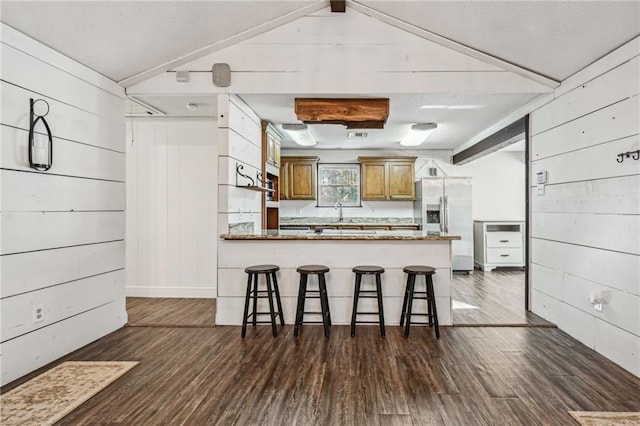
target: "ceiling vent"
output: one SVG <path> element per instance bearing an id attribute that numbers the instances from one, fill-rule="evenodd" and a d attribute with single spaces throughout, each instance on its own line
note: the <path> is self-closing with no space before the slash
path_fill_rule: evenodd
<path id="1" fill-rule="evenodd" d="M 353 132 L 348 132 L 348 138 L 351 139 L 363 138 L 367 138 L 368 134 L 367 132 L 359 132 L 351 131 Z"/>

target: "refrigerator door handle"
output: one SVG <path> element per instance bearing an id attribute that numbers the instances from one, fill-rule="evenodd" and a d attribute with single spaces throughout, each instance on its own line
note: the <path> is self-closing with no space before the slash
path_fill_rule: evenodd
<path id="1" fill-rule="evenodd" d="M 445 218 L 444 222 L 444 226 L 445 232 L 449 233 L 449 227 L 448 229 L 449 221 L 449 213 L 448 196 L 444 195 L 444 218 Z"/>
<path id="2" fill-rule="evenodd" d="M 441 195 L 439 205 L 439 212 L 440 216 L 439 220 L 440 226 L 440 230 L 441 232 L 445 232 L 444 223 L 444 205 L 443 198 Z"/>

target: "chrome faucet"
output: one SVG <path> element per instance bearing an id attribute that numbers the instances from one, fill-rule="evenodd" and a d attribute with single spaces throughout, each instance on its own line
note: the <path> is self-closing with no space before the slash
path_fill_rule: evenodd
<path id="1" fill-rule="evenodd" d="M 339 201 L 334 205 L 334 209 L 339 209 L 339 222 L 343 222 L 343 214 L 341 201 L 340 203 Z"/>

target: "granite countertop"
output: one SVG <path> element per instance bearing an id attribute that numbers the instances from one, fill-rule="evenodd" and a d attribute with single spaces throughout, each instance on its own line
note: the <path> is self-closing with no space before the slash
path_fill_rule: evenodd
<path id="1" fill-rule="evenodd" d="M 254 233 L 230 234 L 223 234 L 219 237 L 226 240 L 435 240 L 460 240 L 462 237 L 455 235 L 448 235 L 437 232 L 409 231 L 375 231 L 341 230 L 325 230 L 321 233 L 317 233 L 313 231 L 286 231 L 282 230 L 278 231 L 265 231 Z"/>
<path id="2" fill-rule="evenodd" d="M 340 222 L 337 217 L 280 217 L 280 225 L 298 225 L 302 226 L 309 225 L 330 225 L 334 226 L 345 225 L 385 225 L 389 226 L 394 225 L 411 225 L 418 226 L 421 224 L 415 222 L 413 218 L 379 217 L 349 217 Z"/>

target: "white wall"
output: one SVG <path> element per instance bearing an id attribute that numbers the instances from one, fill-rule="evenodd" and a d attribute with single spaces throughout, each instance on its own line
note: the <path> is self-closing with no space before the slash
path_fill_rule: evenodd
<path id="1" fill-rule="evenodd" d="M 256 174 L 262 170 L 262 146 L 260 118 L 239 98 L 233 95 L 218 95 L 218 165 L 219 169 L 218 180 L 218 229 L 220 234 L 227 233 L 234 224 L 243 223 L 253 223 L 254 230 L 259 231 L 261 227 L 261 201 L 262 193 L 239 187 L 248 185 L 250 181 L 236 174 L 236 168 L 239 164 L 243 167 L 242 173 L 252 177 L 256 184 Z M 219 248 L 225 242 L 219 241 Z"/>
<path id="2" fill-rule="evenodd" d="M 217 126 L 214 120 L 184 120 L 157 118 L 127 120 L 127 216 L 126 295 L 131 296 L 154 297 L 216 297 L 216 251 L 217 229 L 216 211 L 217 197 Z"/>
<path id="3" fill-rule="evenodd" d="M 124 289 L 125 182 L 124 93 L 120 86 L 83 66 L 0 23 L 2 32 L 0 86 L 2 94 L 0 175 L 2 188 L 0 261 L 1 273 L 0 298 L 1 322 L 1 384 L 6 384 L 40 367 L 121 327 L 126 321 Z M 44 99 L 50 104 L 50 111 L 46 118 L 54 137 L 54 166 L 48 172 L 37 172 L 28 167 L 27 150 L 29 119 L 29 98 Z M 33 309 L 40 305 L 44 312 L 43 321 L 33 322 Z"/>
<path id="4" fill-rule="evenodd" d="M 499 151 L 458 167 L 455 171 L 455 176 L 472 176 L 472 207 L 474 220 L 489 221 L 525 221 L 525 210 L 526 176 L 524 152 L 503 152 Z"/>
<path id="5" fill-rule="evenodd" d="M 530 155 L 532 177 L 537 171 L 546 170 L 549 176 L 544 195 L 537 195 L 535 187 L 531 188 L 531 273 L 533 311 L 551 321 L 586 345 L 640 377 L 640 161 L 629 158 L 620 163 L 615 160 L 619 153 L 640 149 L 639 66 L 640 38 L 632 41 L 563 83 L 556 92 L 555 99 L 532 114 Z M 589 301 L 591 291 L 605 298 L 602 312 L 596 311 Z"/>

